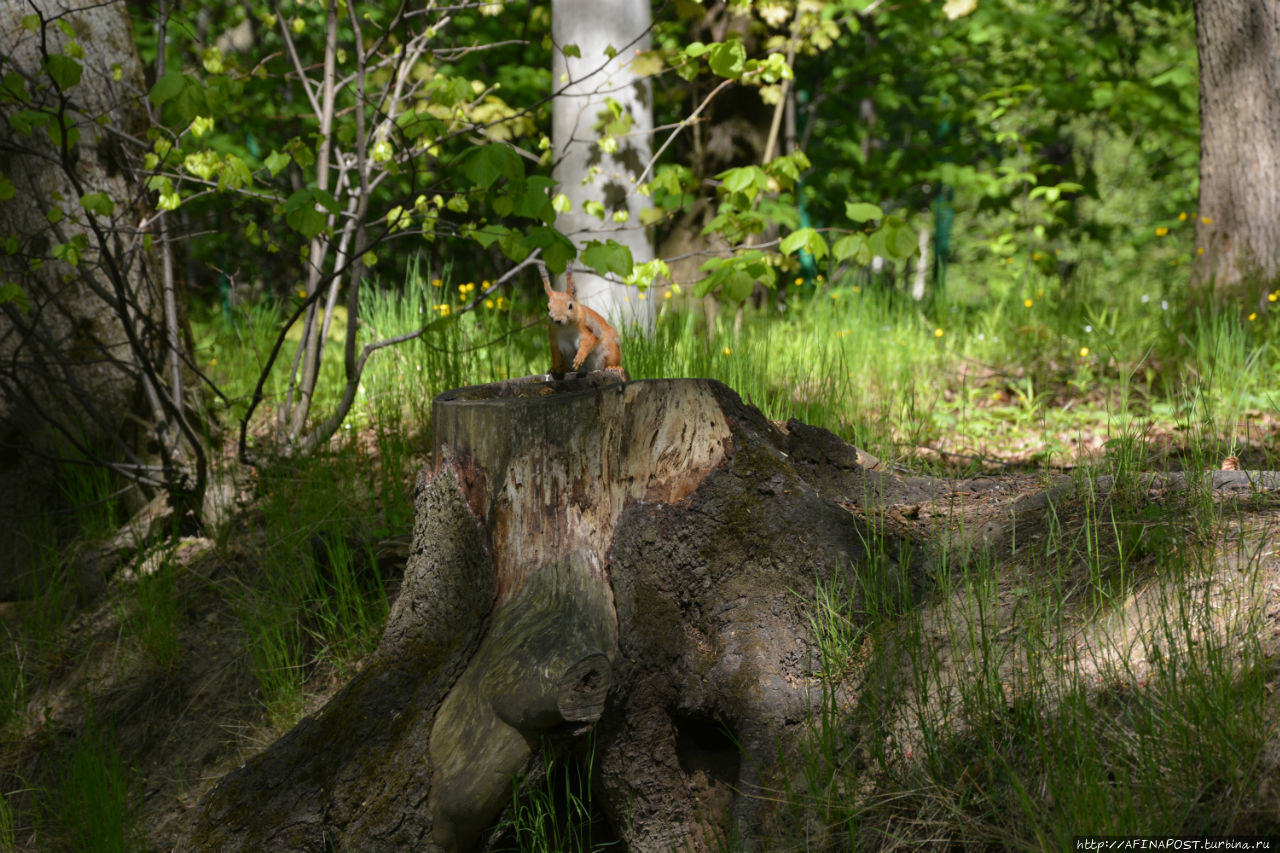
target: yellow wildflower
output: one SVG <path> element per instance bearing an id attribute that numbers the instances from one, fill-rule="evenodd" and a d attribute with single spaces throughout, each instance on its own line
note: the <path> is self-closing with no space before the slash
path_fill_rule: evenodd
<path id="1" fill-rule="evenodd" d="M 936 328 L 933 335 L 937 338 L 941 338 L 945 334 L 944 329 L 940 328 Z"/>
<path id="2" fill-rule="evenodd" d="M 637 295 L 638 300 L 643 301 L 647 300 L 647 294 L 644 292 L 639 292 Z"/>
<path id="3" fill-rule="evenodd" d="M 495 303 L 493 299 L 484 299 L 484 307 L 487 309 L 492 309 L 495 307 Z"/>
<path id="4" fill-rule="evenodd" d="M 1187 212 L 1183 211 L 1178 214 L 1178 220 L 1181 222 L 1186 221 L 1187 217 Z"/>
<path id="5" fill-rule="evenodd" d="M 1031 308 L 1034 304 L 1032 298 L 1026 298 L 1023 302 L 1025 308 Z"/>
<path id="6" fill-rule="evenodd" d="M 1248 321 L 1252 322 L 1256 320 L 1257 314 L 1255 311 L 1248 316 Z"/>
<path id="7" fill-rule="evenodd" d="M 725 356 L 729 356 L 731 354 L 731 350 L 728 346 L 724 346 L 721 353 Z"/>
<path id="8" fill-rule="evenodd" d="M 834 300 L 838 300 L 840 295 L 838 291 L 833 291 L 830 293 L 830 297 Z"/>
<path id="9" fill-rule="evenodd" d="M 1079 352 L 1081 358 L 1088 357 L 1090 351 L 1088 347 L 1082 347 Z"/>
<path id="10" fill-rule="evenodd" d="M 1202 215 L 1201 219 L 1202 223 L 1207 224 L 1213 224 L 1213 219 L 1209 217 L 1203 217 Z"/>
<path id="11" fill-rule="evenodd" d="M 437 288 L 442 287 L 442 280 L 438 278 L 431 279 L 431 285 Z"/>
<path id="12" fill-rule="evenodd" d="M 1268 294 L 1268 301 L 1273 303 L 1280 299 L 1280 291 L 1275 291 Z"/>
<path id="13" fill-rule="evenodd" d="M 793 282 L 794 286 L 802 286 L 804 279 L 801 277 L 796 277 Z"/>
<path id="14" fill-rule="evenodd" d="M 663 298 L 669 300 L 672 296 L 672 289 L 667 289 L 664 293 Z"/>
<path id="15" fill-rule="evenodd" d="M 1155 229 L 1156 236 L 1161 237 L 1165 236 L 1169 233 L 1169 229 L 1164 226 L 1160 226 Z"/>

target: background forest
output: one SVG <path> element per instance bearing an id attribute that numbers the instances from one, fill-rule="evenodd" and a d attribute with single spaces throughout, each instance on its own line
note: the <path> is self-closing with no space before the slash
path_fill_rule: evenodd
<path id="1" fill-rule="evenodd" d="M 1271 258 L 1230 254 L 1276 224 L 1202 193 L 1201 77 L 1207 18 L 1280 14 L 1275 4 L 1046 0 L 453 3 L 64 3 L 30 0 L 0 10 L 0 549 L 5 642 L 0 650 L 0 849 L 169 850 L 194 804 L 219 776 L 321 706 L 375 648 L 410 545 L 413 477 L 431 459 L 431 398 L 449 389 L 545 372 L 549 366 L 539 265 L 577 272 L 586 296 L 620 328 L 630 378 L 718 378 L 777 423 L 793 418 L 834 431 L 890 471 L 953 477 L 1003 474 L 1129 478 L 1156 471 L 1276 468 L 1279 281 Z M 1257 493 L 1244 511 L 1225 509 L 1206 492 L 1158 512 L 1137 486 L 1113 501 L 1081 506 L 1031 560 L 1047 573 L 1012 588 L 992 565 L 945 588 L 1006 615 L 968 635 L 974 660 L 1007 640 L 1027 662 L 1021 683 L 993 663 L 953 707 L 927 706 L 928 678 L 856 705 L 838 703 L 842 684 L 893 681 L 867 650 L 905 635 L 917 673 L 933 666 L 924 625 L 951 618 L 941 603 L 913 623 L 893 606 L 853 613 L 850 590 L 823 590 L 814 603 L 814 683 L 834 697 L 783 789 L 765 792 L 793 814 L 779 849 L 882 849 L 940 839 L 999 848 L 1057 848 L 1084 834 L 1280 832 L 1275 752 L 1272 499 Z M 1090 673 L 1094 693 L 1042 677 L 1037 663 L 1057 634 L 1130 605 L 1154 580 L 1208 573 L 1227 529 L 1238 538 L 1234 617 L 1206 616 L 1160 584 L 1166 633 L 1201 637 L 1186 655 Z M 609 840 L 591 796 L 589 758 L 559 759 L 515 799 L 493 844 L 511 849 L 595 849 Z M 1260 50 L 1243 63 L 1275 75 L 1280 52 Z M 1275 173 L 1242 177 L 1279 199 Z M 914 709 L 911 723 L 881 712 L 895 702 Z M 1036 625 L 1008 638 L 999 620 Z"/>

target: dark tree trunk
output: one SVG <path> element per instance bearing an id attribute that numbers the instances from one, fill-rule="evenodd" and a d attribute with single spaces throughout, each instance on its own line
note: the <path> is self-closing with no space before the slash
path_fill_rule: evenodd
<path id="1" fill-rule="evenodd" d="M 890 597 L 909 600 L 920 592 L 925 574 L 905 540 L 866 525 L 858 507 L 927 501 L 926 481 L 904 481 L 860 467 L 856 450 L 824 431 L 793 423 L 778 429 L 724 386 L 704 379 L 621 383 L 597 374 L 561 383 L 522 380 L 450 392 L 435 400 L 436 465 L 418 480 L 414 542 L 404 582 L 379 649 L 362 672 L 323 708 L 214 788 L 200 806 L 182 850 L 475 849 L 492 840 L 516 776 L 536 768 L 544 743 L 574 749 L 595 726 L 595 798 L 628 850 L 709 849 L 727 837 L 758 837 L 770 816 L 757 787 L 769 784 L 779 747 L 818 701 L 807 613 L 816 583 L 875 583 Z"/>
<path id="2" fill-rule="evenodd" d="M 181 300 L 173 295 L 173 315 L 166 321 L 161 284 L 151 273 L 157 256 L 151 251 L 145 188 L 133 167 L 147 147 L 146 85 L 125 3 L 115 0 L 27 0 L 0 4 L 0 73 L 22 92 L 0 105 L 0 175 L 12 181 L 13 197 L 0 203 L 0 241 L 11 245 L 0 257 L 0 286 L 18 285 L 19 300 L 0 298 L 0 519 L 0 599 L 33 591 L 28 573 L 41 565 L 51 526 L 61 535 L 77 532 L 65 520 L 73 516 L 55 481 L 58 460 L 113 468 L 123 480 L 143 487 L 125 491 L 121 506 L 130 516 L 160 490 L 200 492 L 204 470 L 174 448 L 177 411 L 186 403 L 172 377 L 180 371 L 177 310 Z M 76 570 L 81 593 L 100 591 L 104 561 L 86 560 Z M 56 79 L 45 66 L 56 58 L 81 68 L 73 81 Z M 61 145 L 46 129 L 63 123 L 80 135 Z M 39 118 L 34 130 L 26 131 L 18 115 Z M 101 196 L 91 215 L 80 200 Z M 74 32 L 77 49 L 70 47 L 68 32 Z M 28 18 L 43 22 L 32 32 Z"/>
<path id="3" fill-rule="evenodd" d="M 1201 142 L 1199 217 L 1196 226 L 1195 282 L 1220 292 L 1235 291 L 1258 297 L 1280 277 L 1280 100 L 1275 96 L 1280 89 L 1280 2 L 1276 0 L 1196 0 L 1195 10 L 1200 71 Z"/>

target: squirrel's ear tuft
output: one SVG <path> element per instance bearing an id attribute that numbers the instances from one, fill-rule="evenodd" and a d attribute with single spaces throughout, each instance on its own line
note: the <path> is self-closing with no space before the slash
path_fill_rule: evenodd
<path id="1" fill-rule="evenodd" d="M 573 276 L 572 271 L 566 268 L 565 276 L 566 282 L 566 293 L 568 293 L 570 297 L 575 299 L 577 298 L 576 285 Z"/>
<path id="2" fill-rule="evenodd" d="M 547 296 L 551 296 L 553 292 L 551 286 L 547 269 L 545 265 L 539 264 L 539 269 L 545 292 Z"/>

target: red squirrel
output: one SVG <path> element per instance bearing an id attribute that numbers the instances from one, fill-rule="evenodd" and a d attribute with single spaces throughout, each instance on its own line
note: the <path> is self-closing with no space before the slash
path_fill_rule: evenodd
<path id="1" fill-rule="evenodd" d="M 566 271 L 566 291 L 553 291 L 545 266 L 540 271 L 548 299 L 549 333 L 553 375 L 561 375 L 567 372 L 606 370 L 622 373 L 620 340 L 617 332 L 599 313 L 579 302 L 572 272 Z"/>

